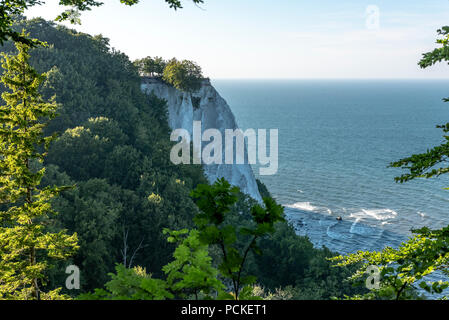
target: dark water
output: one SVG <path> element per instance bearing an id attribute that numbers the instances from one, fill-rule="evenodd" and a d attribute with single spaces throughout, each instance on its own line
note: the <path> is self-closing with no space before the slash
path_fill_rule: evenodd
<path id="1" fill-rule="evenodd" d="M 441 99 L 449 95 L 449 81 L 400 81 L 362 80 L 214 80 L 213 84 L 231 107 L 241 128 L 268 129 L 277 128 L 279 132 L 279 169 L 276 175 L 260 177 L 277 200 L 286 207 L 286 213 L 300 234 L 307 234 L 317 246 L 325 245 L 340 252 L 380 249 L 387 245 L 396 246 L 410 234 L 410 229 L 425 226 L 438 228 L 449 224 L 449 192 L 442 189 L 449 186 L 449 176 L 400 184 L 394 183 L 394 177 L 401 173 L 401 169 L 387 168 L 389 163 L 409 155 L 423 151 L 442 142 L 442 132 L 434 125 L 449 122 L 449 103 L 443 103 Z M 336 216 L 341 216 L 344 221 L 337 221 Z"/>

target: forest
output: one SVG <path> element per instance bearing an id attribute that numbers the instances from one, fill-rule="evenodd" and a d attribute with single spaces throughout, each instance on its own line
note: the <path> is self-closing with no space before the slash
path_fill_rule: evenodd
<path id="1" fill-rule="evenodd" d="M 81 23 L 81 13 L 105 5 L 95 0 L 58 0 L 59 15 L 52 22 L 39 18 L 28 20 L 23 16 L 27 10 L 46 3 L 38 0 L 0 1 L 0 43 L 1 47 L 0 113 L 0 300 L 332 300 L 411 300 L 431 298 L 448 299 L 443 294 L 449 287 L 449 226 L 412 228 L 407 239 L 394 248 L 387 245 L 379 251 L 358 251 L 345 255 L 314 246 L 308 237 L 298 236 L 280 206 L 260 180 L 256 182 L 264 202 L 254 200 L 224 179 L 209 182 L 200 165 L 175 165 L 170 160 L 171 140 L 166 101 L 141 91 L 142 79 L 149 76 L 190 95 L 193 109 L 197 109 L 200 102 L 191 95 L 201 87 L 202 68 L 191 60 L 164 59 L 149 51 L 146 58 L 131 61 L 127 54 L 113 48 L 106 36 L 82 33 L 55 22 Z M 405 183 L 413 180 L 435 178 L 449 173 L 449 123 L 436 125 L 443 131 L 442 143 L 385 165 L 404 170 L 391 182 Z M 449 60 L 449 26 L 443 26 L 437 32 L 436 48 L 423 54 L 417 65 L 423 70 Z M 163 5 L 176 11 L 188 2 L 198 7 L 208 1 L 198 0 L 164 0 Z M 380 7 L 370 5 L 367 9 L 366 28 L 373 17 L 379 27 Z M 120 5 L 131 6 L 139 4 L 139 0 L 120 0 Z M 431 273 L 446 277 L 429 281 Z"/>
<path id="2" fill-rule="evenodd" d="M 187 299 L 211 298 L 226 299 L 251 298 L 278 299 L 325 299 L 338 298 L 367 291 L 347 280 L 354 270 L 353 266 L 338 268 L 329 259 L 337 255 L 326 248 L 314 248 L 308 238 L 296 235 L 293 228 L 285 219 L 282 207 L 276 204 L 266 187 L 258 180 L 259 188 L 265 202 L 263 206 L 222 180 L 209 185 L 200 166 L 172 164 L 169 159 L 171 146 L 165 101 L 141 92 L 138 64 L 132 62 L 125 54 L 111 48 L 107 38 L 84 34 L 42 19 L 27 20 L 17 17 L 14 26 L 15 30 L 25 30 L 31 37 L 46 42 L 47 46 L 36 46 L 29 49 L 29 66 L 45 76 L 36 93 L 45 101 L 54 101 L 55 115 L 41 131 L 44 136 L 54 137 L 42 159 L 31 163 L 36 172 L 44 172 L 35 190 L 49 190 L 57 186 L 63 186 L 49 202 L 54 213 L 39 220 L 43 233 L 64 234 L 71 239 L 73 252 L 63 257 L 45 253 L 52 248 L 40 247 L 36 249 L 36 261 L 43 263 L 40 274 L 29 276 L 33 281 L 16 285 L 14 272 L 10 274 L 10 280 L 0 280 L 0 297 L 7 299 L 39 298 L 78 299 Z M 80 271 L 80 288 L 72 291 L 66 288 L 66 267 L 76 265 Z M 5 54 L 17 54 L 17 49 L 12 41 L 6 41 L 3 47 Z M 0 273 L 10 269 L 7 258 L 0 262 Z M 9 212 L 13 204 L 2 202 L 1 212 Z M 54 294 L 36 295 L 36 287 L 41 293 L 49 292 Z M 5 227 L 9 224 L 5 217 L 0 223 Z M 4 80 L 2 92 L 8 91 Z M 14 259 L 24 259 L 19 253 Z M 36 151 L 44 153 L 40 146 Z"/>

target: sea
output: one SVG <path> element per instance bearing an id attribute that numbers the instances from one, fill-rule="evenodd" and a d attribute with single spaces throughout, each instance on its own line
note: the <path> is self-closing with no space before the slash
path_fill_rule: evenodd
<path id="1" fill-rule="evenodd" d="M 418 179 L 404 183 L 396 183 L 394 178 L 407 171 L 389 167 L 390 163 L 411 155 L 424 152 L 444 141 L 443 132 L 435 126 L 449 122 L 449 103 L 443 103 L 442 98 L 449 97 L 449 80 L 253 80 L 219 79 L 211 82 L 231 108 L 241 129 L 278 129 L 278 152 L 279 166 L 276 174 L 268 176 L 259 176 L 258 165 L 253 165 L 253 172 L 268 188 L 275 199 L 284 206 L 286 215 L 298 234 L 308 236 L 317 248 L 324 246 L 341 253 L 350 253 L 359 250 L 380 250 L 387 246 L 396 247 L 411 235 L 411 230 L 422 227 L 440 228 L 449 224 L 449 190 L 449 174 L 430 179 Z"/>

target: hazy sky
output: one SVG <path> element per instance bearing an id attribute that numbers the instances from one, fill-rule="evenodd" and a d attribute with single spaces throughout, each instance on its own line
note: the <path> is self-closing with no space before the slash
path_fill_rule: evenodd
<path id="1" fill-rule="evenodd" d="M 199 8 L 188 0 L 184 0 L 184 9 L 176 11 L 170 9 L 163 0 L 141 0 L 140 4 L 130 7 L 124 6 L 117 0 L 103 0 L 104 5 L 82 15 L 82 26 L 73 26 L 77 30 L 92 34 L 100 34 L 109 38 L 112 46 L 134 59 L 150 55 L 194 60 L 202 66 L 205 75 L 214 78 L 449 78 L 449 66 L 444 64 L 424 70 L 419 69 L 417 63 L 422 53 L 435 48 L 436 30 L 445 24 L 449 25 L 449 0 L 406 0 L 370 1 L 356 0 L 348 1 L 338 0 L 207 0 Z M 51 20 L 62 10 L 57 5 L 58 0 L 47 0 L 46 5 L 34 8 L 25 13 L 29 17 L 41 16 Z M 376 7 L 379 11 L 379 25 L 376 24 Z M 374 5 L 374 11 L 366 9 Z"/>

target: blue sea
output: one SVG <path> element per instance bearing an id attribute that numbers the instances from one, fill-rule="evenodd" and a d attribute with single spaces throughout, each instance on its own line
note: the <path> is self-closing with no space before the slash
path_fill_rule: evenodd
<path id="1" fill-rule="evenodd" d="M 386 246 L 396 246 L 410 235 L 410 229 L 425 226 L 439 228 L 449 224 L 449 191 L 443 189 L 449 186 L 449 175 L 427 180 L 417 180 L 401 184 L 395 182 L 394 177 L 401 174 L 401 169 L 388 167 L 389 163 L 413 154 L 424 152 L 430 147 L 440 144 L 443 140 L 443 133 L 435 125 L 449 122 L 449 103 L 443 103 L 442 98 L 449 96 L 449 81 L 444 80 L 213 80 L 213 84 L 230 106 L 241 129 L 279 129 L 279 168 L 277 174 L 272 176 L 258 176 L 257 166 L 253 166 L 254 172 L 259 179 L 264 182 L 277 201 L 285 206 L 285 212 L 298 234 L 307 235 L 317 247 L 324 245 L 335 251 L 346 253 L 358 250 L 379 250 Z M 344 220 L 338 221 L 339 215 Z"/>

